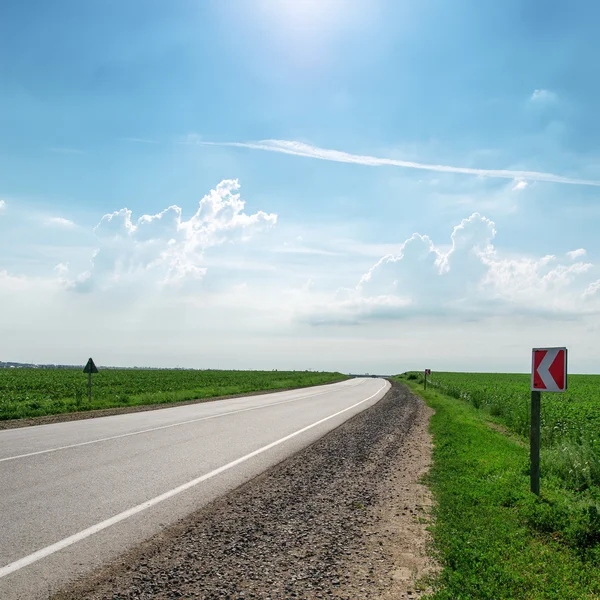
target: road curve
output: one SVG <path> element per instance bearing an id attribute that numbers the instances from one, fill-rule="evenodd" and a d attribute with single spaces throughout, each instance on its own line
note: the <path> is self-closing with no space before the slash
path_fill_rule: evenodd
<path id="1" fill-rule="evenodd" d="M 0 599 L 43 599 L 75 578 L 108 561 L 186 515 L 305 447 L 355 414 L 376 403 L 389 388 L 389 383 L 380 379 L 354 379 L 341 383 L 270 394 L 87 420 L 0 431 Z"/>

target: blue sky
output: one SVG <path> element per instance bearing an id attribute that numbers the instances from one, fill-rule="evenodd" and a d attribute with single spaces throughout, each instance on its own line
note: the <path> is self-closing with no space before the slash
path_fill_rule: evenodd
<path id="1" fill-rule="evenodd" d="M 596 372 L 600 300 L 600 163 L 598 159 L 600 81 L 596 76 L 598 6 L 595 2 L 551 3 L 518 0 L 505 2 L 344 0 L 60 1 L 3 3 L 0 13 L 0 359 L 39 362 L 83 362 L 90 354 L 101 364 L 243 368 L 314 368 L 391 373 L 413 368 L 527 371 L 532 346 L 569 345 L 572 371 Z"/>

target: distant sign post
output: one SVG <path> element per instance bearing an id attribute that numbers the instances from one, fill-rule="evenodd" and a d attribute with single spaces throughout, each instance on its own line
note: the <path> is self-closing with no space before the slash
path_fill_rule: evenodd
<path id="1" fill-rule="evenodd" d="M 88 374 L 88 400 L 91 404 L 92 398 L 92 374 L 95 374 L 99 372 L 92 358 L 89 358 L 88 362 L 84 368 L 83 372 Z"/>
<path id="2" fill-rule="evenodd" d="M 427 388 L 427 376 L 432 374 L 430 369 L 425 369 L 424 374 L 424 390 L 428 389 Z"/>
<path id="3" fill-rule="evenodd" d="M 564 346 L 556 348 L 537 348 L 532 350 L 531 410 L 530 449 L 530 486 L 531 492 L 540 495 L 540 442 L 541 420 L 541 392 L 564 392 L 567 388 L 567 350 Z"/>

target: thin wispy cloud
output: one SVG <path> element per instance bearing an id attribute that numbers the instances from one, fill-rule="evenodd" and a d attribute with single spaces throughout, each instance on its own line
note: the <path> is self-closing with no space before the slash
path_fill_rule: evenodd
<path id="1" fill-rule="evenodd" d="M 176 140 L 176 144 L 192 145 L 201 144 L 203 143 L 202 136 L 198 134 L 194 133 L 190 133 L 184 136 L 183 136 Z M 210 142 L 206 142 L 206 144 L 210 144 Z M 218 144 L 213 144 L 216 145 Z"/>
<path id="2" fill-rule="evenodd" d="M 145 144 L 156 144 L 157 142 L 156 140 L 144 138 L 130 137 L 124 137 L 119 139 L 129 142 Z"/>
<path id="3" fill-rule="evenodd" d="M 84 153 L 83 151 L 75 148 L 65 147 L 51 147 L 47 150 L 54 153 L 64 154 L 83 155 Z"/>
<path id="4" fill-rule="evenodd" d="M 544 89 L 535 89 L 530 98 L 530 101 L 538 103 L 552 103 L 558 101 L 558 95 L 551 91 Z"/>
<path id="5" fill-rule="evenodd" d="M 213 145 L 246 148 L 336 162 L 351 163 L 374 167 L 389 166 L 430 171 L 471 175 L 482 177 L 537 181 L 577 185 L 600 186 L 600 181 L 566 177 L 558 174 L 530 171 L 495 169 L 483 169 L 424 163 L 396 159 L 354 154 L 342 151 L 322 148 L 296 141 L 278 140 L 265 140 L 254 142 L 196 142 L 203 145 Z"/>
<path id="6" fill-rule="evenodd" d="M 54 226 L 66 228 L 70 228 L 75 227 L 75 223 L 68 219 L 61 217 L 52 217 L 47 220 L 45 224 L 49 226 Z"/>

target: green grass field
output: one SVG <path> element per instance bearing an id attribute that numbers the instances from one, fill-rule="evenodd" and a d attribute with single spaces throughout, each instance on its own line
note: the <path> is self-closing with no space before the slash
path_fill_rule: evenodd
<path id="1" fill-rule="evenodd" d="M 282 371 L 154 370 L 103 370 L 93 376 L 93 402 L 87 402 L 87 376 L 79 369 L 0 369 L 0 420 L 5 420 L 96 409 L 129 406 L 168 403 L 221 396 L 322 384 L 343 380 L 347 377 L 339 373 Z"/>
<path id="2" fill-rule="evenodd" d="M 569 394 L 542 394 L 543 423 L 541 496 L 529 493 L 529 453 L 528 442 L 529 376 L 522 375 L 437 373 L 433 375 L 431 386 L 423 393 L 422 374 L 411 373 L 397 378 L 423 397 L 436 411 L 430 424 L 434 439 L 434 463 L 428 478 L 436 502 L 433 532 L 435 549 L 443 569 L 435 584 L 434 600 L 485 599 L 600 599 L 600 486 L 598 480 L 598 429 L 600 405 L 600 376 L 569 376 Z"/>

